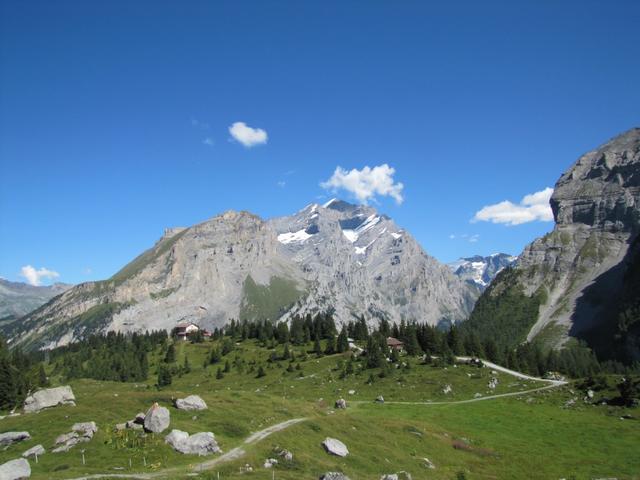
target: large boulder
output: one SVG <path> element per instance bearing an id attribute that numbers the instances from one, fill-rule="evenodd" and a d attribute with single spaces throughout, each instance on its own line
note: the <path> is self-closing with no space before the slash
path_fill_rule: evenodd
<path id="1" fill-rule="evenodd" d="M 25 440 L 29 440 L 31 437 L 29 433 L 25 431 L 18 432 L 10 432 L 0 433 L 0 446 L 5 447 L 3 446 L 8 446 L 14 443 L 20 442 Z"/>
<path id="2" fill-rule="evenodd" d="M 212 432 L 202 432 L 190 435 L 186 432 L 175 429 L 165 437 L 165 442 L 177 451 L 184 454 L 207 455 L 222 452 L 219 447 Z"/>
<path id="3" fill-rule="evenodd" d="M 328 453 L 338 456 L 343 457 L 348 456 L 349 452 L 345 444 L 338 440 L 333 438 L 327 437 L 322 443 L 323 446 Z"/>
<path id="4" fill-rule="evenodd" d="M 337 472 L 329 472 L 322 474 L 319 478 L 319 480 L 351 480 L 345 474 Z"/>
<path id="5" fill-rule="evenodd" d="M 154 403 L 151 408 L 147 412 L 144 421 L 144 427 L 147 431 L 155 433 L 160 433 L 170 426 L 170 413 L 167 408 L 159 406 L 159 403 Z"/>
<path id="6" fill-rule="evenodd" d="M 24 408 L 25 413 L 29 413 L 38 412 L 43 409 L 56 406 L 58 405 L 67 404 L 75 405 L 75 397 L 70 386 L 59 387 L 39 390 L 25 399 Z"/>
<path id="7" fill-rule="evenodd" d="M 204 400 L 200 396 L 196 395 L 191 395 L 183 399 L 178 399 L 174 402 L 177 409 L 190 411 L 197 410 L 204 410 L 208 408 Z"/>
<path id="8" fill-rule="evenodd" d="M 22 457 L 27 458 L 34 456 L 40 456 L 46 453 L 46 451 L 44 447 L 40 444 L 37 445 L 23 452 Z"/>
<path id="9" fill-rule="evenodd" d="M 0 465 L 0 480 L 17 480 L 26 479 L 31 476 L 31 471 L 29 462 L 23 458 L 15 459 Z"/>

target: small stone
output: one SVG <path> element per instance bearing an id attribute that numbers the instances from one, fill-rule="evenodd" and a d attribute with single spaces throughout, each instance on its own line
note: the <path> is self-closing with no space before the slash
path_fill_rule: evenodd
<path id="1" fill-rule="evenodd" d="M 385 401 L 383 396 L 381 395 L 380 395 L 375 399 L 376 403 L 381 403 L 382 405 Z"/>
<path id="2" fill-rule="evenodd" d="M 335 408 L 338 409 L 345 409 L 347 408 L 347 404 L 345 400 L 343 398 L 339 398 L 341 399 L 336 400 L 335 404 Z"/>
<path id="3" fill-rule="evenodd" d="M 274 468 L 272 467 L 278 464 L 278 460 L 273 458 L 268 458 L 270 459 L 266 459 L 263 466 L 265 467 L 263 468 Z"/>

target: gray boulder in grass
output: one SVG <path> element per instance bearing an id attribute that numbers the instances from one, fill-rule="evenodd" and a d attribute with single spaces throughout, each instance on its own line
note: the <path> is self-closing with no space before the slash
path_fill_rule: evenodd
<path id="1" fill-rule="evenodd" d="M 170 413 L 168 409 L 164 407 L 161 407 L 156 401 L 146 413 L 144 421 L 144 426 L 145 430 L 155 433 L 160 433 L 170 426 Z"/>
<path id="2" fill-rule="evenodd" d="M 183 399 L 178 399 L 174 402 L 177 409 L 190 411 L 197 410 L 204 410 L 208 408 L 206 403 L 200 396 L 196 395 L 191 395 Z"/>
<path id="3" fill-rule="evenodd" d="M 25 440 L 29 440 L 31 437 L 29 433 L 25 431 L 18 432 L 10 432 L 0 433 L 0 446 L 8 446 L 14 443 L 20 442 Z"/>
<path id="4" fill-rule="evenodd" d="M 343 457 L 348 456 L 349 452 L 345 444 L 338 440 L 333 438 L 327 437 L 322 443 L 323 446 L 328 453 L 338 456 Z"/>
<path id="5" fill-rule="evenodd" d="M 202 432 L 190 435 L 186 432 L 175 429 L 165 437 L 165 442 L 177 451 L 184 454 L 207 455 L 222 452 L 219 447 L 212 432 Z"/>
<path id="6" fill-rule="evenodd" d="M 31 470 L 29 462 L 23 458 L 15 459 L 0 465 L 0 480 L 19 480 L 26 479 L 30 478 L 31 474 Z"/>
<path id="7" fill-rule="evenodd" d="M 327 472 L 320 476 L 318 480 L 351 480 L 345 474 L 337 472 Z"/>
<path id="8" fill-rule="evenodd" d="M 37 445 L 23 452 L 22 457 L 27 458 L 36 456 L 40 456 L 46 453 L 46 451 L 44 447 L 40 444 Z"/>
<path id="9" fill-rule="evenodd" d="M 25 399 L 24 408 L 25 413 L 33 413 L 41 411 L 43 409 L 66 404 L 75 405 L 75 397 L 70 386 L 62 386 L 53 388 L 39 390 Z"/>

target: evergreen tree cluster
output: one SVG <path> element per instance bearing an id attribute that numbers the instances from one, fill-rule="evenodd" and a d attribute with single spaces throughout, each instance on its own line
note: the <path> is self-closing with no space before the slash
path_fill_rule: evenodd
<path id="1" fill-rule="evenodd" d="M 0 337 L 0 410 L 10 409 L 21 405 L 30 391 L 40 387 L 48 386 L 48 379 L 42 363 L 37 360 L 40 360 L 39 355 L 35 354 L 25 354 L 19 349 L 9 350 L 2 337 Z"/>
<path id="2" fill-rule="evenodd" d="M 65 378 L 90 378 L 98 380 L 104 380 L 125 382 L 134 381 L 146 381 L 149 372 L 148 353 L 158 347 L 164 347 L 168 339 L 166 331 L 155 331 L 142 334 L 127 334 L 112 332 L 106 334 L 92 335 L 83 341 L 55 349 L 51 351 L 51 358 L 56 364 L 54 371 L 62 373 Z"/>

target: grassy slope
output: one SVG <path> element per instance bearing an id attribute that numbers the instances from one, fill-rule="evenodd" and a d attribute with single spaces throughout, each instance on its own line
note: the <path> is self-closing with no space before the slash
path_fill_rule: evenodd
<path id="1" fill-rule="evenodd" d="M 146 447 L 127 445 L 110 431 L 113 425 L 146 410 L 154 400 L 169 406 L 172 398 L 197 393 L 207 401 L 210 410 L 193 414 L 171 408 L 172 427 L 191 432 L 212 430 L 225 452 L 241 444 L 248 434 L 292 417 L 309 417 L 308 421 L 275 434 L 247 448 L 247 456 L 201 476 L 215 478 L 249 477 L 259 479 L 271 479 L 272 472 L 261 467 L 265 458 L 272 456 L 276 445 L 294 452 L 294 463 L 276 467 L 276 479 L 316 478 L 326 470 L 343 470 L 353 479 L 379 478 L 381 474 L 407 469 L 416 478 L 455 478 L 456 472 L 465 471 L 468 479 L 513 478 L 588 478 L 606 476 L 629 479 L 640 473 L 640 458 L 636 455 L 640 432 L 638 420 L 620 420 L 621 411 L 612 407 L 579 406 L 570 410 L 560 408 L 571 395 L 568 388 L 524 396 L 457 405 L 376 405 L 369 401 L 382 393 L 386 400 L 443 400 L 442 385 L 452 384 L 454 399 L 471 398 L 475 392 L 485 393 L 489 371 L 463 366 L 445 369 L 413 363 L 411 370 L 366 384 L 369 372 L 340 381 L 334 367 L 341 356 L 310 358 L 302 364 L 304 377 L 284 371 L 287 364 L 267 364 L 267 376 L 257 380 L 253 374 L 232 372 L 219 381 L 214 377 L 217 366 L 201 367 L 211 345 L 180 345 L 177 356 L 180 364 L 187 353 L 194 371 L 176 379 L 171 387 L 161 391 L 141 385 L 80 380 L 71 383 L 77 398 L 77 407 L 59 407 L 35 414 L 0 420 L 0 431 L 29 430 L 33 439 L 0 452 L 0 463 L 17 457 L 26 449 L 40 442 L 49 450 L 56 436 L 69 430 L 73 422 L 95 420 L 101 428 L 92 441 L 65 453 L 44 455 L 37 466 L 32 460 L 33 478 L 68 478 L 87 473 L 115 472 L 114 466 L 137 472 L 176 467 L 185 472 L 202 458 L 179 455 L 163 444 L 163 436 L 148 435 Z M 351 453 L 345 460 L 325 454 L 319 443 L 328 435 L 340 439 L 349 447 Z M 227 357 L 232 361 L 236 354 L 247 360 L 265 361 L 270 352 L 249 341 Z M 499 391 L 505 392 L 535 387 L 534 381 L 522 386 L 520 381 L 501 373 Z M 351 402 L 348 410 L 333 412 L 333 401 L 341 395 Z M 254 466 L 254 473 L 240 475 L 239 470 L 246 462 Z M 453 441 L 464 438 L 469 445 L 464 449 L 453 449 Z M 438 468 L 427 471 L 421 458 L 428 457 Z M 81 448 L 86 449 L 87 466 L 81 466 Z M 356 395 L 347 395 L 348 389 L 356 389 Z M 142 466 L 144 456 L 149 466 Z"/>

